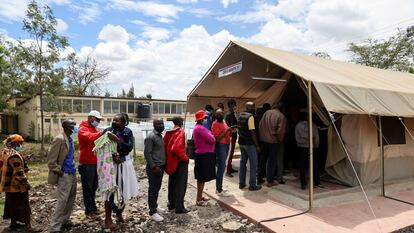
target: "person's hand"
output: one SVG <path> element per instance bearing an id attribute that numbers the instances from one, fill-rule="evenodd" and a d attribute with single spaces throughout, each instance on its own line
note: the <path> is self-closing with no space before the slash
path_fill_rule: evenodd
<path id="1" fill-rule="evenodd" d="M 261 151 L 261 150 L 260 146 L 256 146 L 257 153 L 260 153 Z"/>
<path id="2" fill-rule="evenodd" d="M 108 132 L 108 136 L 111 141 L 113 141 L 118 142 L 119 140 L 117 136 L 111 132 Z"/>
<path id="3" fill-rule="evenodd" d="M 157 175 L 161 173 L 161 169 L 157 166 L 154 166 L 153 169 L 154 174 L 158 174 Z"/>
<path id="4" fill-rule="evenodd" d="M 114 163 L 119 164 L 121 164 L 123 162 L 120 157 L 121 156 L 115 155 L 117 156 L 113 156 L 113 159 Z"/>
<path id="5" fill-rule="evenodd" d="M 62 172 L 64 171 L 54 171 L 54 173 L 60 177 L 62 177 L 64 173 Z"/>

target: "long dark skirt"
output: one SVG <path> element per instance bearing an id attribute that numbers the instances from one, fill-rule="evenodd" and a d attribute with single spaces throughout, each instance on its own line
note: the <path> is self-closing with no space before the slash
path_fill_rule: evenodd
<path id="1" fill-rule="evenodd" d="M 28 191 L 24 192 L 18 192 L 14 193 L 10 192 L 6 192 L 4 211 L 3 219 L 10 219 L 13 221 L 18 221 L 24 223 L 28 223 L 30 220 L 31 211 L 29 201 L 29 196 Z"/>
<path id="2" fill-rule="evenodd" d="M 207 182 L 216 179 L 215 162 L 215 153 L 202 153 L 200 154 L 196 153 L 195 156 L 195 165 L 194 169 L 195 179 L 199 182 Z"/>

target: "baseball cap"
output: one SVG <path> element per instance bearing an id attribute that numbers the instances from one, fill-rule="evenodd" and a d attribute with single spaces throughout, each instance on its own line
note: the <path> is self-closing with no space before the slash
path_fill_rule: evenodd
<path id="1" fill-rule="evenodd" d="M 103 120 L 103 118 L 100 113 L 99 111 L 93 110 L 88 114 L 88 116 L 92 116 L 98 118 L 98 119 Z"/>

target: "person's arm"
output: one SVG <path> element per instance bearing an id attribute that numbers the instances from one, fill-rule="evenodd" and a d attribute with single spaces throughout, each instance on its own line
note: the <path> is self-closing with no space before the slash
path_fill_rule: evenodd
<path id="1" fill-rule="evenodd" d="M 219 128 L 218 124 L 219 123 L 213 122 L 212 127 L 212 133 L 216 140 L 216 142 L 220 142 L 226 135 L 230 129 L 229 127 L 228 129 L 221 131 L 223 132 L 220 132 L 220 128 Z"/>
<path id="2" fill-rule="evenodd" d="M 149 166 L 149 167 L 153 168 L 154 166 L 154 164 L 152 158 L 153 143 L 152 138 L 151 139 L 149 135 L 144 141 L 144 156 L 146 161 Z"/>
<path id="3" fill-rule="evenodd" d="M 248 128 L 250 132 L 252 139 L 255 145 L 258 152 L 260 152 L 260 146 L 257 136 L 255 128 L 255 122 L 254 122 L 255 120 L 253 116 L 251 116 L 248 120 Z"/>
<path id="4" fill-rule="evenodd" d="M 94 141 L 99 138 L 102 134 L 103 133 L 98 131 L 96 132 L 89 132 L 86 127 L 80 127 L 78 134 L 78 138 L 87 141 Z"/>
<path id="5" fill-rule="evenodd" d="M 185 147 L 185 135 L 184 131 L 181 131 L 181 129 L 178 135 L 175 139 L 169 141 L 172 144 L 171 149 L 172 153 L 180 159 L 180 161 L 188 162 L 189 159 L 186 154 Z"/>
<path id="6" fill-rule="evenodd" d="M 133 147 L 133 134 L 131 130 L 129 130 L 126 137 L 122 138 L 125 140 L 120 140 L 118 143 L 120 146 L 123 152 L 124 152 L 128 153 L 132 151 Z"/>
<path id="7" fill-rule="evenodd" d="M 63 140 L 58 136 L 56 137 L 55 137 L 49 149 L 47 157 L 48 165 L 49 170 L 55 173 L 59 173 L 61 171 L 61 167 L 58 163 L 58 158 L 60 151 L 61 147 L 63 146 L 64 140 Z"/>

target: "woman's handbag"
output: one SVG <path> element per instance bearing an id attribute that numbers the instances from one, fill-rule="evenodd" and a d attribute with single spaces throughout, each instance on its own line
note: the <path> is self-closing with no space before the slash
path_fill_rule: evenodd
<path id="1" fill-rule="evenodd" d="M 195 151 L 196 149 L 193 137 L 192 138 L 187 140 L 186 147 L 186 153 L 189 158 L 190 159 L 194 159 L 195 157 Z"/>

